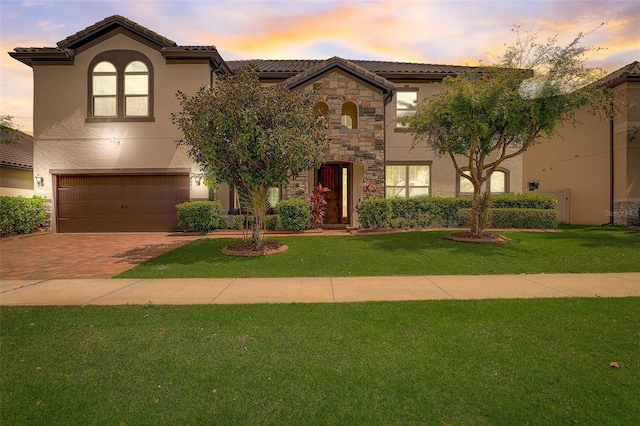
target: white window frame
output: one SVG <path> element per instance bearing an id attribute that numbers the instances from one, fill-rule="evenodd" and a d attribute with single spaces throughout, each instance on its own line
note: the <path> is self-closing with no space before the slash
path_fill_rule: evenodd
<path id="1" fill-rule="evenodd" d="M 410 127 L 405 124 L 401 124 L 399 121 L 402 117 L 415 114 L 417 109 L 418 95 L 418 88 L 403 88 L 397 90 L 395 95 L 396 117 L 396 127 L 400 129 L 406 129 Z M 413 105 L 410 105 L 406 102 L 401 102 L 401 94 L 410 94 L 408 93 L 414 94 Z"/>
<path id="2" fill-rule="evenodd" d="M 432 162 L 390 162 L 385 165 L 385 198 L 409 198 L 417 196 L 431 196 L 431 184 Z M 411 172 L 410 174 L 411 167 L 428 167 L 428 181 L 427 185 L 412 185 L 410 180 Z M 386 176 L 388 167 L 404 167 L 405 176 L 404 181 L 404 185 L 389 185 Z M 410 195 L 411 188 L 426 188 L 426 194 Z M 405 194 L 393 196 L 389 194 L 389 190 L 393 188 L 399 190 L 403 190 Z"/>

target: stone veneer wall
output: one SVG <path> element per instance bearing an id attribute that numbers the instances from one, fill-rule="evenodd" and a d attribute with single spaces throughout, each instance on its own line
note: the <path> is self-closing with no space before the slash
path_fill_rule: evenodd
<path id="1" fill-rule="evenodd" d="M 628 226 L 635 225 L 640 225 L 640 200 L 638 201 L 626 200 L 628 201 L 618 201 L 614 202 L 614 212 L 609 212 L 613 217 L 613 224 L 618 225 Z"/>
<path id="2" fill-rule="evenodd" d="M 364 168 L 364 180 L 372 182 L 381 188 L 384 194 L 385 174 L 384 113 L 384 102 L 383 95 L 380 90 L 374 88 L 363 81 L 337 70 L 333 70 L 306 86 L 303 90 L 315 90 L 318 94 L 318 100 L 326 103 L 329 108 L 329 118 L 328 129 L 331 140 L 330 148 L 324 162 L 347 162 L 361 164 Z M 342 105 L 348 101 L 352 101 L 358 108 L 357 129 L 341 129 Z M 286 198 L 303 196 L 309 193 L 307 174 L 303 174 L 289 184 L 286 189 Z M 358 185 L 362 182 L 352 182 L 352 185 Z"/>

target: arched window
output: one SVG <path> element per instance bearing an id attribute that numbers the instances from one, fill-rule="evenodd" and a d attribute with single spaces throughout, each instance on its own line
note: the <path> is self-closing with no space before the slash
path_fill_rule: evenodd
<path id="1" fill-rule="evenodd" d="M 147 66 L 142 61 L 132 61 L 125 67 L 125 87 L 124 91 L 125 101 L 125 116 L 148 116 L 149 92 L 149 74 Z"/>
<path id="2" fill-rule="evenodd" d="M 329 114 L 329 109 L 328 105 L 324 102 L 320 101 L 318 101 L 314 106 L 313 110 L 315 115 L 318 116 L 322 115 L 324 116 L 328 116 Z"/>
<path id="3" fill-rule="evenodd" d="M 323 116 L 326 118 L 325 127 L 328 128 L 329 126 L 329 109 L 328 105 L 324 102 L 323 101 L 319 101 L 314 105 L 313 109 L 315 116 Z"/>
<path id="4" fill-rule="evenodd" d="M 493 172 L 489 180 L 485 184 L 487 189 L 493 194 L 510 193 L 509 178 L 509 170 L 501 168 Z M 457 196 L 468 196 L 474 194 L 474 189 L 472 183 L 467 179 L 457 174 L 456 173 L 457 181 Z M 466 175 L 470 175 L 469 170 L 463 170 Z"/>
<path id="5" fill-rule="evenodd" d="M 489 187 L 490 192 L 494 194 L 500 194 L 509 192 L 509 175 L 508 171 L 504 170 L 495 170 L 492 174 L 490 178 Z"/>
<path id="6" fill-rule="evenodd" d="M 356 105 L 352 102 L 345 102 L 342 107 L 341 125 L 343 129 L 358 129 L 358 110 Z"/>
<path id="7" fill-rule="evenodd" d="M 149 59 L 140 52 L 125 50 L 114 50 L 101 53 L 94 58 L 89 67 L 88 91 L 89 95 L 87 117 L 87 121 L 91 122 L 112 121 L 153 121 L 153 68 Z"/>
<path id="8" fill-rule="evenodd" d="M 93 93 L 92 104 L 93 115 L 97 117 L 117 117 L 117 73 L 116 68 L 111 62 L 103 61 L 95 65 L 93 69 L 92 76 Z"/>

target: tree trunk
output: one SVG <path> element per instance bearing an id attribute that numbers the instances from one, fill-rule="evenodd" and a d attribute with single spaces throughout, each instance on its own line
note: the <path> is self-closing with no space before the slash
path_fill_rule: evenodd
<path id="1" fill-rule="evenodd" d="M 478 191 L 474 191 L 474 194 L 471 207 L 470 220 L 470 232 L 477 236 L 481 234 L 479 215 L 479 211 L 478 207 L 479 203 L 477 201 L 481 195 Z"/>
<path id="2" fill-rule="evenodd" d="M 489 200 L 490 194 L 487 192 L 481 193 L 481 186 L 474 183 L 474 194 L 471 208 L 470 221 L 470 232 L 476 236 L 480 236 L 488 225 L 488 216 Z"/>
<path id="3" fill-rule="evenodd" d="M 255 214 L 252 229 L 252 242 L 256 247 L 261 248 L 263 244 L 262 231 L 263 218 L 259 214 Z"/>

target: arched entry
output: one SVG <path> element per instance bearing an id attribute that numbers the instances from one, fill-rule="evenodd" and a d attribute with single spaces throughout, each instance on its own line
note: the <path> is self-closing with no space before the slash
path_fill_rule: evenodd
<path id="1" fill-rule="evenodd" d="M 318 169 L 316 179 L 316 184 L 320 184 L 324 187 L 329 188 L 329 192 L 325 194 L 326 206 L 324 223 L 330 225 L 342 224 L 346 225 L 350 224 L 351 216 L 351 193 L 352 167 L 350 163 L 325 163 Z"/>

